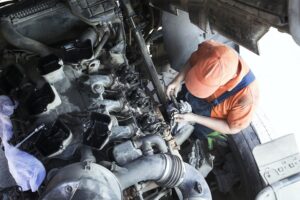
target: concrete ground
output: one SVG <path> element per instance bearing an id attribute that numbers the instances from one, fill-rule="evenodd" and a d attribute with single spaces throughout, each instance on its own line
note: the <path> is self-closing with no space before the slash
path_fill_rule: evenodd
<path id="1" fill-rule="evenodd" d="M 272 28 L 270 30 L 259 42 L 260 56 L 256 55 L 244 48 L 240 48 L 240 53 L 246 62 L 256 75 L 260 89 L 260 94 L 259 115 L 258 117 L 262 119 L 264 124 L 269 126 L 265 127 L 271 138 L 274 139 L 294 132 L 297 138 L 300 146 L 299 121 L 300 105 L 299 102 L 300 98 L 300 92 L 299 88 L 300 80 L 299 78 L 300 70 L 299 66 L 300 62 L 299 56 L 300 52 L 300 46 L 297 45 L 291 36 L 285 33 L 278 32 L 276 29 Z M 267 142 L 267 140 L 262 139 L 262 142 Z"/>

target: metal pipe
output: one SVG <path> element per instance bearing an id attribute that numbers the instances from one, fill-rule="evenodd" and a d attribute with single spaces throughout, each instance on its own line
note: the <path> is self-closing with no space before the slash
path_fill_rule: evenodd
<path id="1" fill-rule="evenodd" d="M 25 142 L 34 135 L 44 128 L 45 128 L 45 124 L 42 124 L 36 128 L 26 137 L 14 147 L 18 148 Z"/>
<path id="2" fill-rule="evenodd" d="M 155 67 L 153 62 L 150 56 L 144 39 L 142 35 L 138 29 L 137 28 L 134 21 L 133 17 L 135 13 L 133 9 L 129 0 L 123 0 L 121 1 L 123 4 L 126 12 L 129 18 L 129 25 L 133 31 L 135 39 L 139 47 L 139 49 L 141 53 L 145 63 L 147 67 L 147 70 L 151 78 L 153 84 L 156 90 L 158 98 L 163 105 L 167 104 L 166 94 L 165 96 L 164 90 L 158 77 L 158 74 Z"/>
<path id="3" fill-rule="evenodd" d="M 300 183 L 300 173 L 296 173 L 298 174 L 295 174 L 282 180 L 280 180 L 263 189 L 256 197 L 256 200 L 262 200 L 266 199 L 271 200 L 276 200 L 277 198 L 277 194 L 289 187 L 290 188 L 294 188 L 296 189 L 296 185 Z M 296 197 L 298 197 L 300 193 L 299 190 L 294 190 L 297 191 L 294 195 L 294 193 L 292 194 Z"/>
<path id="4" fill-rule="evenodd" d="M 18 32 L 17 32 L 13 26 L 7 18 L 2 18 L 1 21 L 1 31 L 5 39 L 12 45 L 21 49 L 24 49 L 38 54 L 42 56 L 46 56 L 54 52 L 53 51 L 50 47 L 49 47 L 37 41 L 22 35 Z"/>
<path id="5" fill-rule="evenodd" d="M 106 87 L 110 87 L 112 85 L 114 80 L 112 76 L 108 75 L 89 75 L 89 79 L 84 83 L 86 84 L 91 85 L 92 89 L 95 85 L 100 85 L 106 88 Z"/>
<path id="6" fill-rule="evenodd" d="M 157 147 L 160 152 L 160 153 L 164 153 L 168 152 L 168 149 L 164 139 L 161 136 L 157 135 L 149 135 L 142 137 L 135 140 L 133 142 L 136 148 L 142 148 L 143 153 L 150 154 L 154 153 L 153 152 L 153 146 Z"/>
<path id="7" fill-rule="evenodd" d="M 99 44 L 96 48 L 94 54 L 94 58 L 100 57 L 99 56 L 100 54 L 102 49 L 103 49 L 104 44 L 105 45 L 109 38 L 110 34 L 110 33 L 109 31 L 105 31 L 105 32 L 102 38 L 100 43 Z"/>
<path id="8" fill-rule="evenodd" d="M 194 126 L 189 124 L 188 124 L 186 125 L 185 125 L 178 131 L 174 137 L 175 140 L 177 145 L 181 145 L 190 137 L 194 130 Z"/>
<path id="9" fill-rule="evenodd" d="M 96 158 L 94 156 L 92 151 L 90 147 L 85 145 L 82 145 L 80 150 L 81 156 L 81 162 L 91 162 L 95 163 L 96 162 Z"/>
<path id="10" fill-rule="evenodd" d="M 163 197 L 169 193 L 170 193 L 170 190 L 166 190 L 161 192 L 156 196 L 155 197 L 153 200 L 159 200 Z"/>
<path id="11" fill-rule="evenodd" d="M 113 126 L 111 130 L 111 140 L 119 139 L 123 139 L 130 138 L 134 135 L 134 131 L 135 129 L 133 124 L 125 126 Z"/>
<path id="12" fill-rule="evenodd" d="M 289 177 L 284 179 L 272 184 L 272 187 L 276 190 L 278 190 L 292 184 L 299 183 L 300 181 L 300 173 L 296 173 L 298 174 L 295 174 Z"/>
<path id="13" fill-rule="evenodd" d="M 142 157 L 142 152 L 140 149 L 136 149 L 133 144 L 130 140 L 128 140 L 120 144 L 115 145 L 113 149 L 113 155 L 115 160 L 118 164 L 122 166 L 126 164 L 131 162 L 136 159 Z"/>
<path id="14" fill-rule="evenodd" d="M 114 111 L 117 112 L 118 112 L 122 110 L 124 106 L 124 102 L 121 100 L 111 100 L 106 99 L 99 101 L 99 104 L 105 106 L 107 111 L 110 112 Z"/>

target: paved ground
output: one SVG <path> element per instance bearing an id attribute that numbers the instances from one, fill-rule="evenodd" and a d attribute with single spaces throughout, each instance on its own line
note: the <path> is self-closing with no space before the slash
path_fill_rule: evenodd
<path id="1" fill-rule="evenodd" d="M 4 188 L 7 187 L 14 185 L 15 185 L 15 182 L 8 170 L 7 160 L 6 159 L 4 155 L 4 153 L 1 148 L 0 151 L 0 178 L 1 176 L 0 181 L 0 188 Z"/>
<path id="2" fill-rule="evenodd" d="M 243 48 L 241 48 L 241 55 L 249 66 L 250 66 L 258 80 L 260 89 L 260 101 L 259 108 L 261 113 L 263 113 L 263 124 L 268 124 L 267 130 L 273 140 L 274 139 L 294 132 L 300 144 L 300 134 L 296 134 L 299 132 L 299 120 L 300 106 L 299 102 L 300 98 L 299 86 L 300 82 L 299 76 L 300 70 L 300 61 L 299 57 L 300 53 L 300 47 L 294 41 L 290 35 L 280 32 L 273 28 L 271 28 L 269 32 L 259 41 L 260 57 L 250 52 Z"/>

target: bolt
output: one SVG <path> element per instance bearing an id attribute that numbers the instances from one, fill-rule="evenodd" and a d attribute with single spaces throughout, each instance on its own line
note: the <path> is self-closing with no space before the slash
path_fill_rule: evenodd
<path id="1" fill-rule="evenodd" d="M 104 87 L 103 86 L 99 84 L 95 84 L 93 87 L 94 91 L 99 94 L 102 94 L 104 91 Z"/>
<path id="2" fill-rule="evenodd" d="M 195 182 L 195 186 L 194 187 L 195 191 L 199 192 L 197 193 L 202 193 L 203 190 L 200 182 Z"/>
<path id="3" fill-rule="evenodd" d="M 93 87 L 96 89 L 100 89 L 102 87 L 98 84 L 97 84 Z"/>
<path id="4" fill-rule="evenodd" d="M 65 187 L 65 189 L 67 193 L 71 193 L 72 191 L 72 187 L 68 185 Z"/>
<path id="5" fill-rule="evenodd" d="M 85 161 L 81 164 L 83 164 L 83 169 L 86 170 L 90 170 L 91 169 L 90 162 L 89 161 Z"/>

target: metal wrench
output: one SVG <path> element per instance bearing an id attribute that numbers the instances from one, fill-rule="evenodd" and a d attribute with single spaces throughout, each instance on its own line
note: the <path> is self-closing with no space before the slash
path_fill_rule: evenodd
<path id="1" fill-rule="evenodd" d="M 39 131 L 45 127 L 45 124 L 42 124 L 36 128 L 25 138 L 14 147 L 18 148 L 31 137 L 35 134 L 39 132 Z"/>

